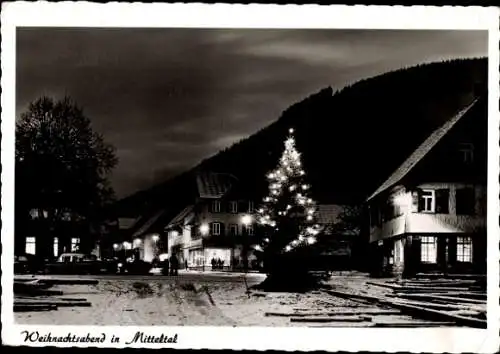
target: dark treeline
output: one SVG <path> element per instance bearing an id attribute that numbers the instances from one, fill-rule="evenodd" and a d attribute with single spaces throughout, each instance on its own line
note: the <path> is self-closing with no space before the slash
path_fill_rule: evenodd
<path id="1" fill-rule="evenodd" d="M 266 173 L 276 165 L 283 149 L 283 142 L 290 127 L 294 127 L 298 150 L 302 153 L 302 159 L 313 197 L 320 203 L 358 204 L 362 202 L 437 126 L 478 95 L 487 92 L 487 59 L 458 60 L 422 65 L 392 72 L 358 82 L 334 93 L 331 88 L 327 88 L 286 109 L 278 120 L 264 129 L 205 160 L 198 166 L 166 182 L 122 200 L 118 205 L 119 214 L 129 211 L 133 214 L 143 213 L 150 209 L 175 205 L 176 211 L 191 200 L 195 191 L 194 174 L 200 170 L 231 173 L 237 176 L 246 188 L 260 198 L 267 193 Z"/>

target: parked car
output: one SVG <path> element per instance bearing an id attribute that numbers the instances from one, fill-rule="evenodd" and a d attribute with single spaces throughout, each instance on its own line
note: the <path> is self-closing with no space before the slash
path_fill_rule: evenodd
<path id="1" fill-rule="evenodd" d="M 122 274 L 139 275 L 149 275 L 153 267 L 151 263 L 139 259 L 129 258 L 118 263 L 118 273 Z"/>
<path id="2" fill-rule="evenodd" d="M 14 257 L 14 274 L 35 274 L 43 269 L 43 261 L 34 255 L 30 254 L 21 254 L 23 255 L 18 255 Z"/>
<path id="3" fill-rule="evenodd" d="M 44 269 L 44 273 L 55 274 L 77 274 L 81 275 L 86 274 L 112 274 L 117 272 L 117 262 L 112 260 L 100 260 L 94 255 L 89 255 L 81 253 L 62 253 L 55 262 L 45 264 Z"/>

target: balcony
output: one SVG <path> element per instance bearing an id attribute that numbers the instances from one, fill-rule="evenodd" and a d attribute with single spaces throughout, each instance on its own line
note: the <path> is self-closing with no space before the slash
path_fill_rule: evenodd
<path id="1" fill-rule="evenodd" d="M 370 235 L 370 241 L 372 242 L 408 233 L 421 234 L 443 234 L 448 233 L 452 234 L 463 233 L 474 233 L 486 230 L 486 217 L 478 215 L 465 215 L 422 213 L 409 213 L 384 222 L 381 226 L 371 228 Z"/>

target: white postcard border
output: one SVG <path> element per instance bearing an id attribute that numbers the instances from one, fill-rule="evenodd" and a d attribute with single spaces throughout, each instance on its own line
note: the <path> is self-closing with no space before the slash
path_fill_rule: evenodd
<path id="1" fill-rule="evenodd" d="M 43 3 L 14 2 L 2 5 L 1 21 L 2 47 L 1 59 L 2 67 L 1 125 L 2 199 L 2 342 L 7 345 L 109 347 L 166 347 L 199 349 L 208 348 L 302 351 L 312 350 L 442 352 L 496 352 L 499 348 L 499 241 L 500 229 L 498 221 L 499 211 L 499 115 L 499 10 L 494 8 L 469 7 L 336 6 L 298 5 L 156 4 L 122 3 L 96 4 L 80 2 Z M 269 28 L 333 28 L 356 29 L 432 29 L 489 30 L 489 60 L 488 193 L 488 326 L 487 330 L 464 328 L 409 329 L 306 328 L 216 327 L 153 327 L 31 326 L 14 324 L 12 307 L 13 264 L 14 186 L 15 76 L 15 30 L 20 26 L 87 27 L 104 27 Z M 65 336 L 69 333 L 79 336 L 106 334 L 105 343 L 49 343 L 24 341 L 23 330 L 39 331 L 41 335 Z M 139 330 L 151 335 L 178 335 L 176 344 L 160 344 L 128 343 Z M 111 343 L 112 335 L 121 337 L 120 343 Z"/>

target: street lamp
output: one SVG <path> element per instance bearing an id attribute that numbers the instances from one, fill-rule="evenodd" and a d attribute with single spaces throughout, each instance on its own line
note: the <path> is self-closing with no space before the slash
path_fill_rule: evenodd
<path id="1" fill-rule="evenodd" d="M 243 233 L 243 255 L 244 269 L 246 273 L 248 270 L 248 242 L 249 244 L 248 235 L 248 229 L 249 225 L 253 222 L 253 220 L 252 216 L 247 214 L 241 217 L 241 222 L 244 226 Z"/>
<path id="2" fill-rule="evenodd" d="M 242 215 L 241 222 L 246 226 L 247 226 L 251 224 L 252 222 L 252 217 L 249 215 L 244 215 L 243 217 Z"/>
<path id="3" fill-rule="evenodd" d="M 207 224 L 202 224 L 200 227 L 200 231 L 202 235 L 207 235 L 209 231 L 209 225 Z"/>

